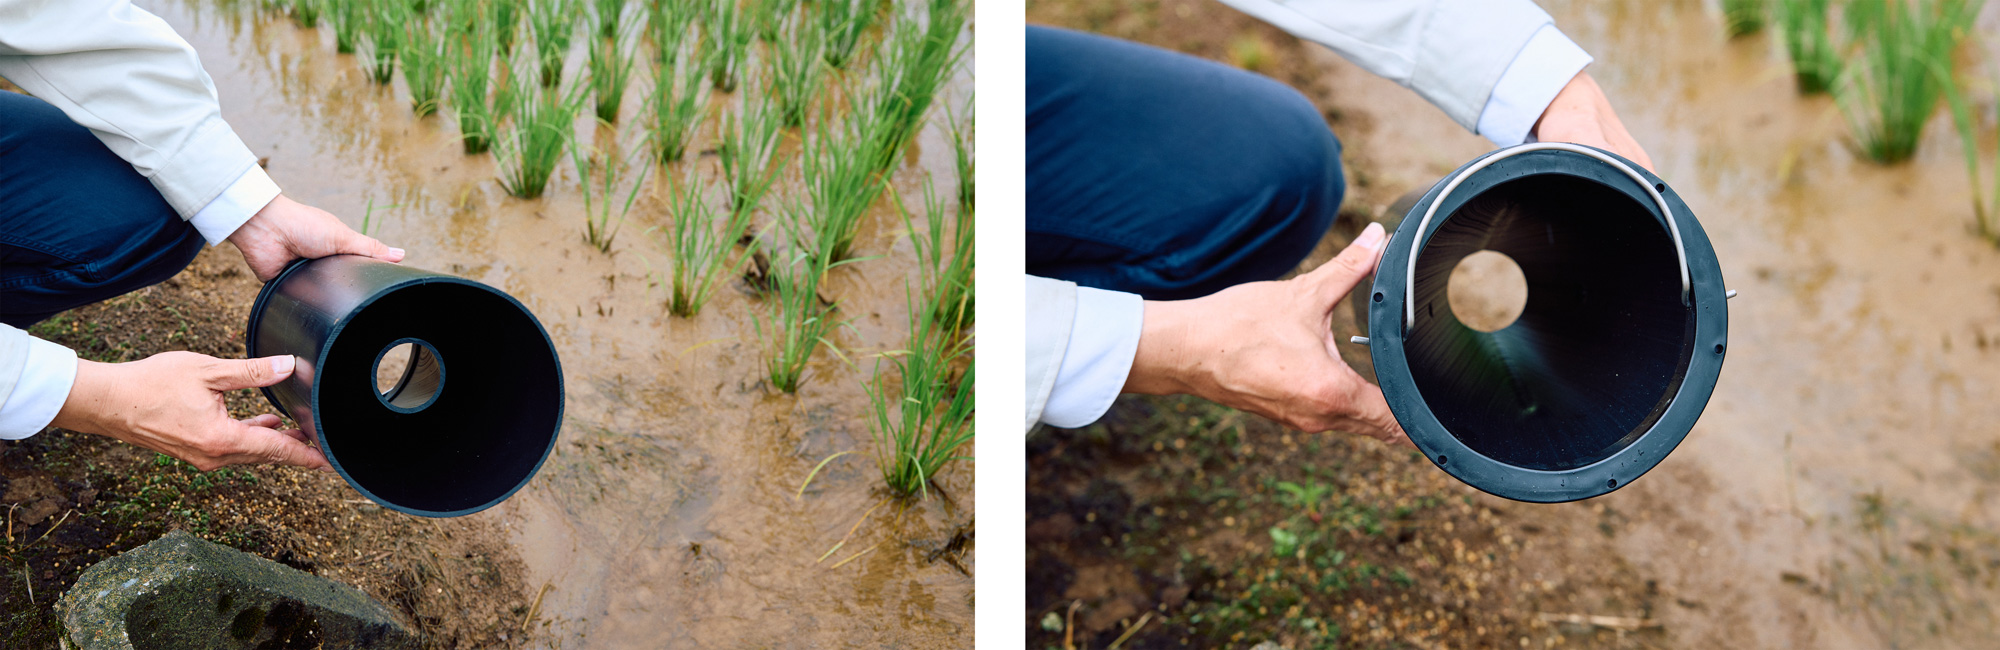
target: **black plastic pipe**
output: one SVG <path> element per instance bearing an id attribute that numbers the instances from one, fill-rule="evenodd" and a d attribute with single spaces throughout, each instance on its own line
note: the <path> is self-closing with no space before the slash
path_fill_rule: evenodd
<path id="1" fill-rule="evenodd" d="M 1376 377 L 1400 425 L 1429 460 L 1451 475 L 1487 493 L 1528 502 L 1562 502 L 1598 496 L 1629 484 L 1669 454 L 1692 428 L 1713 392 L 1727 348 L 1727 296 L 1715 252 L 1691 211 L 1663 181 L 1631 162 L 1602 151 L 1642 177 L 1648 188 L 1611 163 L 1577 151 L 1525 149 L 1490 153 L 1438 181 L 1402 218 L 1383 253 L 1368 300 L 1367 326 Z M 1519 265 L 1528 282 L 1527 305 L 1516 322 L 1496 332 L 1481 332 L 1459 322 L 1447 299 L 1448 278 L 1461 259 L 1482 249 L 1503 252 Z M 1460 179 L 1433 214 L 1429 210 L 1454 178 Z M 1672 213 L 1671 223 L 1659 208 L 1662 201 Z M 1507 154 L 1481 168 L 1481 159 Z"/>
<path id="2" fill-rule="evenodd" d="M 291 354 L 297 367 L 289 379 L 262 390 L 269 401 L 313 436 L 335 470 L 363 495 L 387 508 L 419 516 L 446 517 L 475 513 L 500 503 L 528 482 L 552 449 L 560 428 L 564 401 L 562 373 L 553 344 L 533 314 L 508 294 L 474 281 L 351 255 L 296 262 L 263 287 L 251 311 L 245 345 L 250 358 Z M 401 379 L 386 392 L 376 389 L 377 366 L 389 351 L 408 342 L 413 350 Z"/>

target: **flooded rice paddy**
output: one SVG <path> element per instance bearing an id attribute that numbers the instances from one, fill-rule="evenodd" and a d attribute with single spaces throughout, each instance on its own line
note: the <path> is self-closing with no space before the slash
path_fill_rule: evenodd
<path id="1" fill-rule="evenodd" d="M 144 3 L 192 42 L 215 80 L 227 118 L 288 194 L 410 253 L 403 263 L 478 280 L 507 291 L 533 310 L 558 345 L 569 391 L 562 438 L 535 480 L 506 504 L 476 515 L 501 524 L 528 568 L 529 596 L 541 603 L 536 646 L 569 648 L 838 646 L 931 647 L 967 644 L 972 635 L 973 555 L 941 558 L 936 552 L 974 526 L 973 462 L 958 463 L 936 479 L 942 495 L 919 501 L 892 500 L 879 487 L 864 387 L 880 352 L 900 346 L 906 331 L 905 289 L 918 272 L 903 222 L 885 199 L 867 219 L 855 246 L 869 260 L 836 268 L 822 294 L 838 297 L 846 325 L 831 337 L 840 354 L 821 349 L 796 396 L 768 389 L 750 313 L 761 308 L 743 280 L 729 277 L 696 319 L 671 318 L 664 308 L 665 245 L 648 229 L 666 224 L 662 199 L 647 190 L 607 256 L 583 241 L 584 211 L 574 172 L 564 165 L 544 199 L 512 199 L 498 185 L 491 155 L 465 156 L 448 116 L 414 117 L 402 89 L 373 85 L 352 55 L 336 55 L 329 26 L 304 30 L 277 14 L 191 3 Z M 897 192 L 917 197 L 927 175 L 945 192 L 956 182 L 943 108 L 963 109 L 973 89 L 969 54 L 891 181 Z M 715 110 L 678 170 L 698 165 L 707 179 L 721 178 L 715 150 Z M 578 127 L 579 143 L 605 142 L 638 118 L 634 88 L 619 127 Z M 779 179 L 773 198 L 789 198 L 800 186 L 795 157 Z M 801 496 L 800 484 L 821 459 L 851 449 L 824 469 Z M 780 145 L 789 156 L 799 149 L 796 129 Z M 579 74 L 581 51 L 572 54 L 568 78 Z M 710 105 L 719 109 L 734 97 L 717 93 Z M 756 230 L 774 228 L 769 215 L 759 215 Z"/>

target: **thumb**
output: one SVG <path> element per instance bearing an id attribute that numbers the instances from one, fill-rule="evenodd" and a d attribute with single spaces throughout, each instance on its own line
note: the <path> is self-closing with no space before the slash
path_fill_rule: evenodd
<path id="1" fill-rule="evenodd" d="M 336 246 L 335 254 L 352 254 L 365 256 L 389 262 L 400 262 L 406 253 L 403 249 L 390 247 L 374 238 L 349 230 L 340 239 Z"/>
<path id="2" fill-rule="evenodd" d="M 214 368 L 208 380 L 210 388 L 221 391 L 270 386 L 291 376 L 295 365 L 294 357 L 286 355 L 253 359 L 220 361 Z"/>
<path id="3" fill-rule="evenodd" d="M 1307 280 L 1317 298 L 1329 309 L 1374 271 L 1387 237 L 1380 223 L 1370 223 L 1352 243 L 1334 258 L 1301 278 Z"/>

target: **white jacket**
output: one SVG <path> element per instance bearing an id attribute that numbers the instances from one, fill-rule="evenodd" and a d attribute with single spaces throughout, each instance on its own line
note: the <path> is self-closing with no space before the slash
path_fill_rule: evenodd
<path id="1" fill-rule="evenodd" d="M 163 20 L 122 0 L 0 0 L 0 76 L 56 107 L 88 129 L 156 187 L 167 202 L 212 245 L 219 243 L 279 194 L 279 189 L 256 163 L 256 157 L 222 118 L 215 87 L 192 47 Z M 18 439 L 37 433 L 55 417 L 73 384 L 76 362 L 73 352 L 10 327 L 0 326 L 0 439 Z"/>
<path id="2" fill-rule="evenodd" d="M 1558 30 L 1547 13 L 1528 0 L 1220 0 L 1306 40 L 1319 42 L 1362 68 L 1410 88 L 1463 126 L 1503 146 L 1521 143 L 1557 93 L 1592 59 Z M 1031 428 L 1038 422 L 1077 428 L 1097 420 L 1121 391 L 1135 354 L 1143 317 L 1143 302 L 1136 295 L 1085 288 L 1048 278 L 1027 278 L 1026 425 Z"/>

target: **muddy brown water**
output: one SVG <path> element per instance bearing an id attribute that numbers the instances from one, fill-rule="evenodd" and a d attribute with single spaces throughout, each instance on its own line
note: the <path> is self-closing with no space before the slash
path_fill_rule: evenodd
<path id="1" fill-rule="evenodd" d="M 1948 114 L 1935 116 L 1914 162 L 1887 167 L 1864 161 L 1847 147 L 1847 126 L 1830 98 L 1798 96 L 1775 33 L 1727 40 L 1712 3 L 1594 2 L 1544 1 L 1559 26 L 1598 59 L 1590 68 L 1663 176 L 1690 205 L 1713 241 L 1729 288 L 1742 292 L 1730 305 L 1730 352 L 1712 401 L 1686 441 L 1652 473 L 1611 495 L 1580 504 L 1512 509 L 1558 534 L 1540 547 L 1542 580 L 1583 573 L 1609 555 L 1628 562 L 1673 604 L 1651 611 L 1675 647 L 1988 647 L 2000 634 L 2000 419 L 2000 250 L 1973 235 L 1969 182 Z M 1406 92 L 1313 48 L 1331 77 L 1332 96 L 1363 128 L 1341 133 L 1352 157 L 1367 160 L 1368 197 L 1385 203 L 1491 148 Z M 1628 522 L 1614 534 L 1590 526 L 1605 507 L 1625 514 Z M 1979 21 L 1982 35 L 2000 34 L 1994 7 Z M 1647 612 L 1584 612 L 1637 617 Z"/>
<path id="2" fill-rule="evenodd" d="M 583 242 L 582 199 L 566 163 L 543 200 L 514 200 L 498 188 L 491 155 L 464 156 L 449 117 L 414 118 L 398 79 L 394 91 L 371 85 L 353 56 L 335 54 L 330 27 L 307 31 L 273 15 L 197 2 L 145 2 L 195 45 L 217 86 L 226 117 L 290 197 L 330 211 L 358 229 L 366 218 L 370 233 L 409 252 L 405 264 L 476 279 L 512 293 L 535 313 L 558 345 L 568 390 L 564 427 L 556 449 L 533 482 L 509 501 L 477 516 L 499 521 L 528 566 L 531 593 L 542 587 L 540 646 L 567 648 L 836 646 L 931 647 L 966 645 L 972 634 L 973 579 L 930 554 L 973 523 L 973 463 L 961 462 L 938 477 L 947 497 L 911 503 L 885 499 L 875 465 L 865 388 L 879 352 L 900 347 L 906 330 L 904 291 L 918 269 L 901 220 L 885 201 L 868 219 L 856 247 L 874 259 L 837 269 L 823 294 L 837 298 L 849 323 L 832 337 L 842 354 L 816 353 L 797 396 L 766 390 L 751 313 L 762 308 L 737 279 L 725 282 L 697 319 L 667 316 L 656 275 L 666 268 L 665 246 L 648 228 L 666 223 L 660 200 L 644 196 L 606 256 Z M 969 54 L 892 183 L 898 192 L 914 197 L 927 173 L 948 194 L 956 181 L 942 107 L 963 107 L 973 88 Z M 799 485 L 821 458 L 856 450 L 830 463 L 800 499 Z M 713 154 L 674 167 L 696 166 L 711 183 L 722 176 Z M 632 128 L 643 81 L 628 95 L 620 128 Z M 771 198 L 786 197 L 800 186 L 794 162 Z M 715 111 L 690 152 L 713 149 Z M 611 136 L 579 122 L 581 142 Z M 797 152 L 797 133 L 787 132 L 786 152 Z M 851 528 L 853 537 L 827 555 Z"/>

